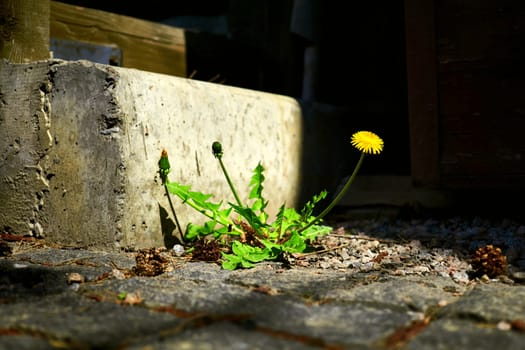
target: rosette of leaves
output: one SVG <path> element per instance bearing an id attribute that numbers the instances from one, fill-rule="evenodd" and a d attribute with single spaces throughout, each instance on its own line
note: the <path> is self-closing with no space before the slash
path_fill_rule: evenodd
<path id="1" fill-rule="evenodd" d="M 292 208 L 288 208 L 282 204 L 273 223 L 267 223 L 269 217 L 265 210 L 268 202 L 263 196 L 264 168 L 260 162 L 254 169 L 249 186 L 250 190 L 248 199 L 251 204 L 247 205 L 242 203 L 229 176 L 222 159 L 224 152 L 221 144 L 215 140 L 212 145 L 212 152 L 219 163 L 237 203 L 228 202 L 225 209 L 222 202 L 212 202 L 213 195 L 190 190 L 190 186 L 168 181 L 170 166 L 166 150 L 162 152 L 159 164 L 159 174 L 167 191 L 179 197 L 185 203 L 210 219 L 202 225 L 188 224 L 183 241 L 192 241 L 210 236 L 226 245 L 230 244 L 229 251 L 221 252 L 223 268 L 232 270 L 238 267 L 249 268 L 262 261 L 276 259 L 283 253 L 302 253 L 307 249 L 309 244 L 319 236 L 330 233 L 332 228 L 321 224 L 323 219 L 345 195 L 356 176 L 366 154 L 380 154 L 384 146 L 383 140 L 371 131 L 358 131 L 352 135 L 351 144 L 362 153 L 353 172 L 342 189 L 326 208 L 317 216 L 313 216 L 313 209 L 318 202 L 326 197 L 327 192 L 323 190 L 320 194 L 314 196 L 299 212 Z M 179 228 L 175 212 L 172 207 L 173 214 Z"/>
<path id="2" fill-rule="evenodd" d="M 166 179 L 166 187 L 170 193 L 180 198 L 184 204 L 188 205 L 208 218 L 204 224 L 200 225 L 191 223 L 187 225 L 184 240 L 190 242 L 210 235 L 227 246 L 228 250 L 222 252 L 222 267 L 231 270 L 241 267 L 250 268 L 263 261 L 276 259 L 283 253 L 301 253 L 305 251 L 316 237 L 330 233 L 333 228 L 323 225 L 313 214 L 314 207 L 318 202 L 326 197 L 327 192 L 323 191 L 307 202 L 302 210 L 297 211 L 293 208 L 287 208 L 284 203 L 278 211 L 275 219 L 272 223 L 268 222 L 269 215 L 266 211 L 268 201 L 263 197 L 264 168 L 260 162 L 255 168 L 249 184 L 249 205 L 228 202 L 225 206 L 222 201 L 216 202 L 212 201 L 213 195 L 191 190 L 191 186 L 170 181 Z"/>

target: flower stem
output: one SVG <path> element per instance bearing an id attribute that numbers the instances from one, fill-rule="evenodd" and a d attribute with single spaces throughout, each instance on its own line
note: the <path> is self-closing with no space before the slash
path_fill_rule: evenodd
<path id="1" fill-rule="evenodd" d="M 222 145 L 220 142 L 216 141 L 212 143 L 212 150 L 213 154 L 218 160 L 220 164 L 222 170 L 225 176 L 229 186 L 236 200 L 238 205 L 241 207 L 243 207 L 242 203 L 239 198 L 231 180 L 225 167 L 222 161 L 222 157 L 223 153 Z"/>
<path id="2" fill-rule="evenodd" d="M 177 228 L 180 234 L 176 237 L 182 245 L 184 242 L 184 236 L 175 211 L 167 186 L 168 182 L 168 175 L 170 171 L 170 163 L 168 158 L 168 154 L 166 149 L 162 149 L 161 157 L 158 163 L 159 167 L 159 174 L 166 193 L 175 222 Z"/>
<path id="3" fill-rule="evenodd" d="M 221 167 L 229 186 L 235 198 L 238 205 L 242 207 L 243 207 L 243 205 L 234 187 L 232 182 L 224 165 L 222 159 L 222 157 L 217 157 L 219 161 Z"/>
<path id="4" fill-rule="evenodd" d="M 168 190 L 166 181 L 163 181 L 164 186 L 166 194 L 168 198 L 168 200 L 177 228 L 179 232 L 179 235 L 177 235 L 177 238 L 181 244 L 184 244 L 184 236 L 179 222 L 171 199 L 170 194 Z"/>
<path id="5" fill-rule="evenodd" d="M 362 152 L 359 160 L 352 174 L 345 184 L 343 188 L 327 207 L 313 220 L 307 225 L 299 230 L 300 233 L 315 224 L 321 221 L 321 219 L 329 213 L 337 204 L 343 197 L 349 188 L 362 164 L 365 154 L 366 153 Z"/>

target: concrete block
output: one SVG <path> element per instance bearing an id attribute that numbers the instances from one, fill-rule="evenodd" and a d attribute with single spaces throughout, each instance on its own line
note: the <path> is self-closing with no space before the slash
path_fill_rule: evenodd
<path id="1" fill-rule="evenodd" d="M 210 150 L 213 141 L 221 141 L 225 152 L 223 159 L 242 199 L 246 200 L 252 170 L 260 161 L 265 168 L 264 195 L 270 201 L 268 212 L 274 216 L 282 202 L 295 207 L 300 196 L 302 128 L 301 110 L 296 100 L 289 97 L 159 74 L 80 61 L 49 60 L 27 64 L 0 63 L 0 228 L 7 232 L 44 237 L 51 242 L 78 247 L 113 249 L 132 249 L 173 244 L 174 227 L 167 199 L 157 173 L 157 164 L 163 147 L 168 151 L 172 169 L 169 179 L 193 186 L 193 190 L 215 194 L 214 200 L 234 201 L 217 161 Z M 173 197 L 177 216 L 184 229 L 188 222 L 204 223 L 204 217 Z"/>

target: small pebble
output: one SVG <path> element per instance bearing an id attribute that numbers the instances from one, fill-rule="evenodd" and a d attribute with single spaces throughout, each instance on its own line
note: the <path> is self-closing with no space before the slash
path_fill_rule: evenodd
<path id="1" fill-rule="evenodd" d="M 510 323 L 505 321 L 501 321 L 499 322 L 498 322 L 496 327 L 500 330 L 507 331 L 511 329 L 512 328 Z"/>
<path id="2" fill-rule="evenodd" d="M 458 283 L 467 283 L 469 282 L 469 278 L 468 274 L 464 271 L 456 271 L 458 272 L 454 272 L 451 277 L 452 277 L 453 280 Z"/>
<path id="3" fill-rule="evenodd" d="M 175 244 L 173 247 L 173 252 L 175 256 L 180 257 L 185 253 L 185 247 L 179 244 Z"/>
<path id="4" fill-rule="evenodd" d="M 85 282 L 85 277 L 79 273 L 73 272 L 74 273 L 69 273 L 67 276 L 67 282 L 68 284 L 81 283 Z"/>
<path id="5" fill-rule="evenodd" d="M 512 272 L 510 276 L 514 281 L 519 282 L 525 282 L 525 272 L 521 271 L 514 271 L 516 272 Z"/>

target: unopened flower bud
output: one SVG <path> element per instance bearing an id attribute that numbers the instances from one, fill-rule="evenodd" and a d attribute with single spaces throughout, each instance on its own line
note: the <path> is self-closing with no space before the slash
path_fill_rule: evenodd
<path id="1" fill-rule="evenodd" d="M 212 143 L 212 149 L 213 153 L 216 158 L 221 158 L 223 154 L 222 146 L 220 142 L 216 141 Z"/>

